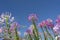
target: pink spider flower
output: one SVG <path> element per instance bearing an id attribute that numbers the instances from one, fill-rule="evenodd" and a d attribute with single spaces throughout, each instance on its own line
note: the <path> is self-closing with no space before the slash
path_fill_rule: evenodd
<path id="1" fill-rule="evenodd" d="M 44 21 L 42 21 L 42 22 L 37 25 L 41 27 L 42 27 L 46 26 L 46 22 Z"/>
<path id="2" fill-rule="evenodd" d="M 51 19 L 46 19 L 48 20 L 45 20 L 38 24 L 40 27 L 49 26 L 49 27 L 53 27 L 54 26 Z"/>
<path id="3" fill-rule="evenodd" d="M 59 15 L 56 20 L 57 21 L 55 22 L 60 24 L 60 15 Z"/>
<path id="4" fill-rule="evenodd" d="M 60 24 L 56 24 L 53 28 L 53 29 L 56 34 L 60 34 Z"/>
<path id="5" fill-rule="evenodd" d="M 45 21 L 47 26 L 52 27 L 54 26 L 52 19 L 48 19 Z"/>

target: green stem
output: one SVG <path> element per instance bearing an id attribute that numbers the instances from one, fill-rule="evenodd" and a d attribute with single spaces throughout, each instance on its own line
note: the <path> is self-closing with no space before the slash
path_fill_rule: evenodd
<path id="1" fill-rule="evenodd" d="M 51 28 L 52 31 L 54 35 L 55 38 L 57 35 L 56 36 L 53 30 L 53 28 Z"/>
<path id="2" fill-rule="evenodd" d="M 41 28 L 42 30 L 44 35 L 44 39 L 47 40 L 48 40 L 46 36 L 42 27 Z"/>
<path id="3" fill-rule="evenodd" d="M 16 37 L 15 40 L 19 40 L 19 37 L 17 32 L 17 28 L 15 28 L 15 33 Z"/>
<path id="4" fill-rule="evenodd" d="M 45 27 L 46 31 L 50 37 L 51 40 L 54 40 L 50 33 L 48 31 L 46 27 L 45 25 Z"/>
<path id="5" fill-rule="evenodd" d="M 10 26 L 8 23 L 8 17 L 6 20 L 6 25 L 8 32 L 10 38 L 12 38 L 11 33 L 9 30 Z"/>
<path id="6" fill-rule="evenodd" d="M 30 34 L 28 34 L 29 36 L 29 40 L 33 40 Z"/>
<path id="7" fill-rule="evenodd" d="M 36 38 L 38 39 L 36 40 L 40 40 L 39 39 L 38 29 L 37 28 L 34 20 L 32 20 L 33 26 L 34 24 L 34 30 L 33 28 Z M 41 38 L 41 34 L 40 37 Z M 42 40 L 43 39 L 41 39 L 41 40 Z"/>
<path id="8" fill-rule="evenodd" d="M 38 39 L 33 29 L 34 39 L 34 40 L 38 40 Z"/>

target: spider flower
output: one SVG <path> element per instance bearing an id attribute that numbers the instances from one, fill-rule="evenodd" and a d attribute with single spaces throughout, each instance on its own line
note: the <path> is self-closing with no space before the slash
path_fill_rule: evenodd
<path id="1" fill-rule="evenodd" d="M 6 18 L 10 18 L 11 17 L 11 13 L 7 12 L 1 14 L 1 18 L 6 19 Z"/>
<path id="2" fill-rule="evenodd" d="M 4 19 L 0 18 L 0 24 L 4 23 Z"/>
<path id="3" fill-rule="evenodd" d="M 56 24 L 53 28 L 53 29 L 56 34 L 60 34 L 60 24 Z"/>
<path id="4" fill-rule="evenodd" d="M 46 26 L 46 22 L 44 21 L 42 21 L 42 22 L 37 25 L 41 27 L 42 27 Z"/>
<path id="5" fill-rule="evenodd" d="M 59 15 L 56 20 L 57 21 L 55 22 L 60 24 L 60 15 Z"/>
<path id="6" fill-rule="evenodd" d="M 51 19 L 46 19 L 48 20 L 45 20 L 38 24 L 38 26 L 42 27 L 46 26 L 53 27 L 54 26 Z"/>
<path id="7" fill-rule="evenodd" d="M 12 16 L 10 12 L 6 12 L 1 14 L 1 19 L 5 19 L 1 21 L 5 21 L 4 20 L 6 21 L 7 20 L 11 22 L 15 21 L 14 20 L 14 17 L 10 17 Z"/>
<path id="8" fill-rule="evenodd" d="M 53 21 L 53 20 L 49 18 L 49 19 L 46 20 L 46 25 L 50 27 L 53 27 L 54 26 Z"/>
<path id="9" fill-rule="evenodd" d="M 16 29 L 14 28 L 19 28 L 20 25 L 16 22 L 14 22 L 11 24 L 10 31 L 14 31 Z"/>
<path id="10" fill-rule="evenodd" d="M 27 30 L 26 32 L 29 34 L 33 34 L 33 31 L 34 27 L 35 26 L 31 25 L 30 26 Z"/>
<path id="11" fill-rule="evenodd" d="M 31 34 L 31 30 L 27 29 L 26 33 L 27 32 L 29 34 Z"/>
<path id="12" fill-rule="evenodd" d="M 36 21 L 37 19 L 37 15 L 35 14 L 30 14 L 28 17 L 28 19 L 29 21 L 34 20 Z"/>

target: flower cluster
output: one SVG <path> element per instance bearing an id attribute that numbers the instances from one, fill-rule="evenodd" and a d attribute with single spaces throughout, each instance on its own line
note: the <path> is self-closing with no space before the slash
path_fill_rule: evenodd
<path id="1" fill-rule="evenodd" d="M 38 18 L 36 14 L 31 14 L 28 16 L 28 20 L 32 22 L 32 26 L 31 24 L 27 29 L 26 27 L 26 32 L 25 30 L 24 35 L 25 36 L 21 37 L 20 26 L 20 24 L 19 23 L 15 21 L 14 16 L 13 18 L 10 12 L 4 12 L 6 13 L 2 13 L 0 16 L 0 27 L 1 25 L 0 30 L 0 34 L 1 38 L 4 38 L 4 40 L 43 40 L 44 37 L 44 40 L 50 40 L 48 39 L 53 40 L 60 40 L 60 14 L 57 18 L 55 23 L 52 19 L 49 18 L 40 22 L 40 24 L 39 22 L 37 26 L 37 22 Z M 54 35 L 52 35 L 53 32 Z M 39 27 L 38 28 L 38 26 L 39 26 Z M 43 36 L 43 37 L 42 38 L 42 36 Z"/>
<path id="2" fill-rule="evenodd" d="M 5 13 L 3 13 L 0 15 L 0 26 L 2 27 L 0 28 L 0 33 L 2 33 L 2 36 L 3 36 L 4 40 L 6 39 L 6 40 L 11 39 L 11 40 L 19 40 L 19 37 L 18 34 L 20 34 L 18 33 L 18 27 L 19 27 L 19 24 L 18 23 L 14 21 L 14 17 L 13 18 L 10 12 L 5 12 Z M 17 38 L 13 37 L 16 36 Z M 6 39 L 7 37 L 8 39 Z M 4 36 L 3 35 L 4 35 Z M 18 38 L 18 39 L 17 39 Z"/>

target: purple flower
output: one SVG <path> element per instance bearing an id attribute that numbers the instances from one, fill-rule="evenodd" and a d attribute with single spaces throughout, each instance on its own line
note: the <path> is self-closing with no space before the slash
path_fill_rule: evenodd
<path id="1" fill-rule="evenodd" d="M 20 25 L 16 22 L 14 22 L 11 24 L 10 31 L 14 31 L 16 29 L 14 28 L 19 28 Z"/>
<path id="2" fill-rule="evenodd" d="M 60 15 L 59 15 L 56 20 L 57 21 L 55 22 L 60 24 Z"/>
<path id="3" fill-rule="evenodd" d="M 29 29 L 28 28 L 26 32 L 29 34 L 31 33 L 31 30 Z"/>
<path id="4" fill-rule="evenodd" d="M 38 26 L 43 27 L 45 26 L 52 27 L 54 26 L 51 19 L 46 19 L 48 20 L 45 20 L 38 24 Z"/>
<path id="5" fill-rule="evenodd" d="M 26 32 L 29 34 L 33 34 L 33 31 L 34 27 L 35 26 L 31 25 L 30 26 L 27 30 Z"/>
<path id="6" fill-rule="evenodd" d="M 46 25 L 50 27 L 53 27 L 54 25 L 52 19 L 51 20 L 50 18 L 46 20 Z"/>
<path id="7" fill-rule="evenodd" d="M 42 21 L 42 22 L 37 25 L 41 27 L 42 27 L 46 26 L 46 22 L 44 21 Z"/>
<path id="8" fill-rule="evenodd" d="M 35 14 L 30 14 L 28 18 L 29 21 L 33 20 L 37 20 L 37 15 Z"/>
<path id="9" fill-rule="evenodd" d="M 53 29 L 56 34 L 60 34 L 60 24 L 56 24 Z"/>

